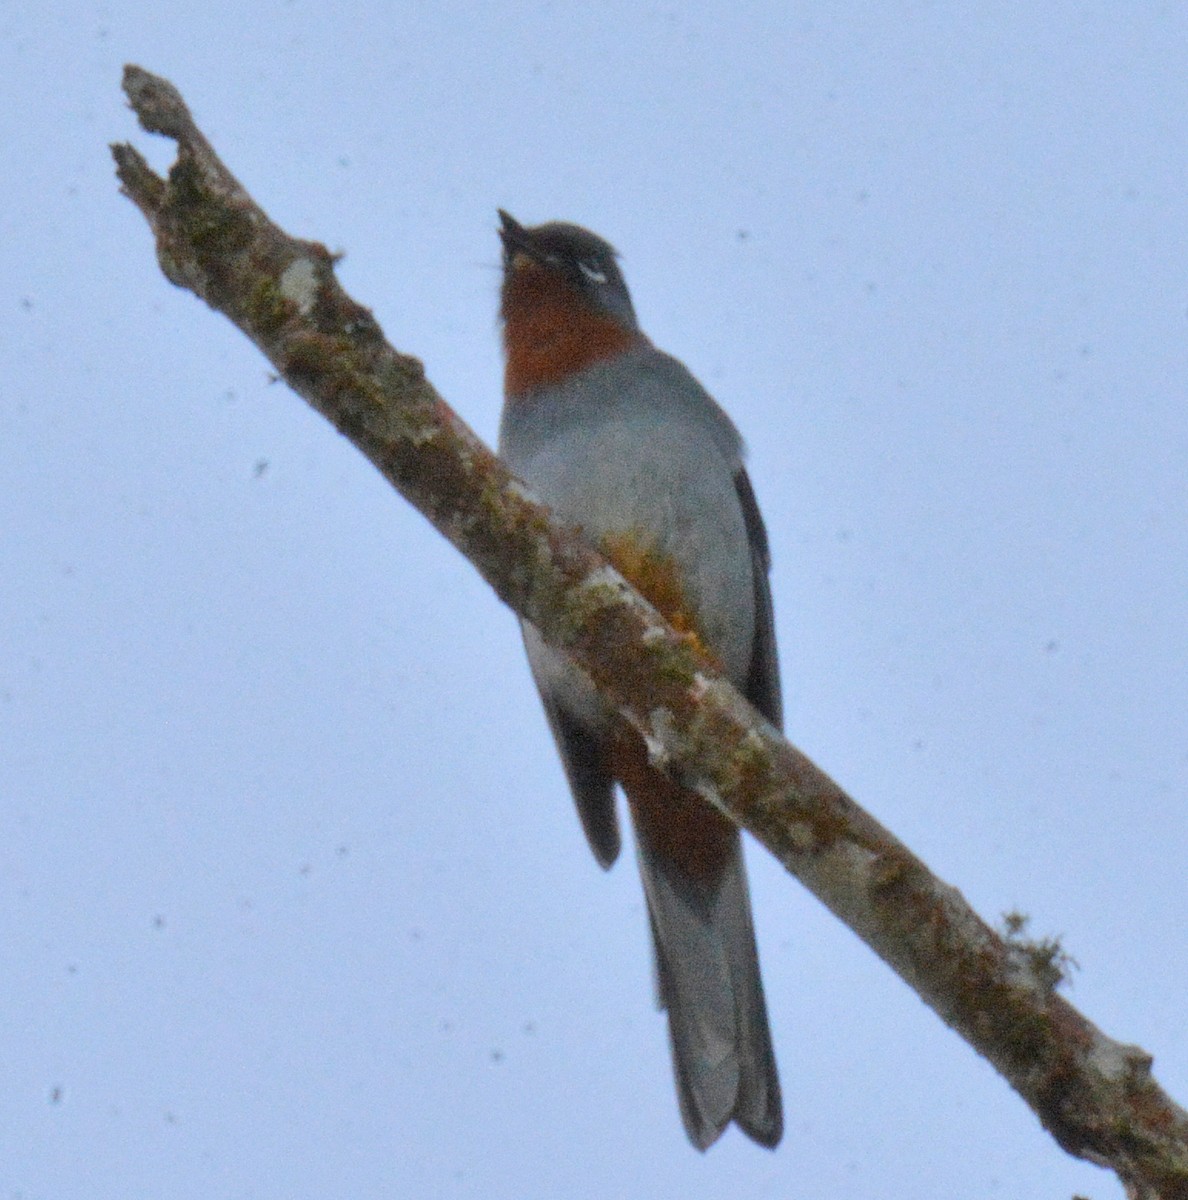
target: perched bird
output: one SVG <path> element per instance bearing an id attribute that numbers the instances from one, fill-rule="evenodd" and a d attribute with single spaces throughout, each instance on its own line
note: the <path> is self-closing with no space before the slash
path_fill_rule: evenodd
<path id="1" fill-rule="evenodd" d="M 506 462 L 565 523 L 576 526 L 678 630 L 695 639 L 732 682 L 775 724 L 782 721 L 766 534 L 744 466 L 742 441 L 732 422 L 680 361 L 657 350 L 641 331 L 612 246 L 576 224 L 552 223 L 526 228 L 500 210 L 503 257 L 501 312 L 506 359 L 505 400 L 498 445 Z M 598 699 L 586 677 L 526 624 L 523 631 L 530 664 L 591 849 L 606 869 L 620 849 L 613 785 L 622 786 L 632 818 L 654 944 L 659 1004 L 666 1010 L 681 1113 L 689 1138 L 701 1150 L 713 1143 L 733 1119 L 755 1142 L 774 1148 L 782 1134 L 781 1098 L 760 976 L 739 831 L 709 803 L 651 766 L 643 740 Z"/>

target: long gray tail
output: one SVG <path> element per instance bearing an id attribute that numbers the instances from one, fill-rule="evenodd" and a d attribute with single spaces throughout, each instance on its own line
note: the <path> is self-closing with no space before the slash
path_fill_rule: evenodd
<path id="1" fill-rule="evenodd" d="M 682 1116 L 690 1141 L 703 1151 L 717 1139 L 732 1119 L 757 1143 L 774 1148 L 784 1131 L 781 1097 L 761 981 L 740 838 L 735 830 L 723 869 L 712 881 L 692 879 L 670 862 L 651 854 L 642 838 L 636 841 L 655 945 L 658 1002 L 667 1012 L 672 1053 Z"/>

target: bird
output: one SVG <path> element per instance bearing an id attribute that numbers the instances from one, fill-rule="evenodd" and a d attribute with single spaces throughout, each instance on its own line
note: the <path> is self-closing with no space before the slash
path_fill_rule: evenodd
<path id="1" fill-rule="evenodd" d="M 500 313 L 505 360 L 504 401 L 498 442 L 501 457 L 563 524 L 575 526 L 679 632 L 692 640 L 773 725 L 782 725 L 782 702 L 775 642 L 767 535 L 744 464 L 743 442 L 730 418 L 680 361 L 657 349 L 642 331 L 613 246 L 582 226 L 558 221 L 527 227 L 499 209 L 502 258 Z M 665 1009 L 680 1111 L 688 1138 L 699 1151 L 713 1144 L 732 1121 L 760 1146 L 775 1148 L 783 1132 L 782 1101 L 759 966 L 739 830 L 707 800 L 653 766 L 642 738 L 598 698 L 586 675 L 521 621 L 528 661 L 590 848 L 606 870 L 621 850 L 614 785 L 626 794 L 651 929 L 658 1005 Z"/>

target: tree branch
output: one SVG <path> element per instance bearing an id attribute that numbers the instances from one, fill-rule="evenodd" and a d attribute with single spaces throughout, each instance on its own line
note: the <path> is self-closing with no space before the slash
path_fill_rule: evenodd
<path id="1" fill-rule="evenodd" d="M 224 314 L 255 342 L 287 382 L 356 446 L 469 559 L 506 603 L 585 669 L 601 692 L 644 737 L 655 762 L 703 795 L 751 833 L 913 987 L 936 1012 L 1001 1072 L 1067 1152 L 1115 1170 L 1132 1197 L 1188 1200 L 1188 1116 L 1153 1081 L 1149 1054 L 1108 1038 L 1057 993 L 1061 957 L 1052 946 L 997 934 L 947 885 L 771 727 L 572 530 L 563 529 L 447 406 L 425 378 L 422 364 L 388 346 L 372 314 L 341 291 L 325 246 L 291 238 L 268 220 L 198 131 L 178 91 L 165 80 L 129 65 L 123 86 L 143 128 L 175 139 L 179 157 L 163 181 L 128 143 L 112 147 L 123 192 L 139 207 L 153 229 L 159 262 L 166 276 Z"/>

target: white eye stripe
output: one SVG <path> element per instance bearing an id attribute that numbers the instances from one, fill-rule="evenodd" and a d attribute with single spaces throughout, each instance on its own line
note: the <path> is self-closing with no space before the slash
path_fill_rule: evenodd
<path id="1" fill-rule="evenodd" d="M 579 269 L 585 278 L 591 282 L 597 284 L 605 284 L 608 278 L 605 272 L 592 264 L 584 261 L 579 260 L 578 265 Z"/>

